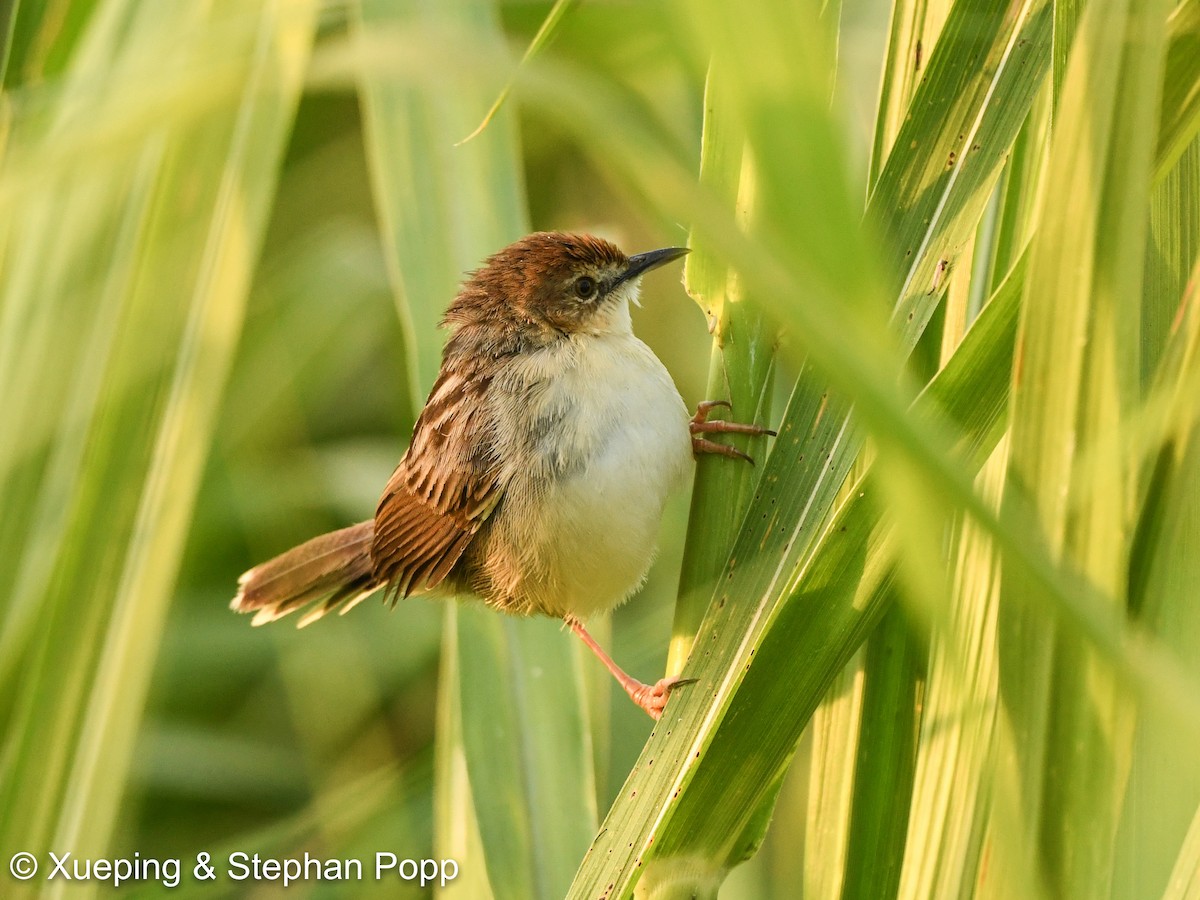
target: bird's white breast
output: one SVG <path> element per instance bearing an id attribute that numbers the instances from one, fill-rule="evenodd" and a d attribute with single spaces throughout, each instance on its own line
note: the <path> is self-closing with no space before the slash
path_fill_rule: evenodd
<path id="1" fill-rule="evenodd" d="M 619 604 L 640 584 L 653 558 L 657 533 L 667 496 L 691 470 L 692 460 L 687 411 L 667 371 L 646 345 L 627 332 L 576 336 L 523 362 L 516 380 L 525 384 L 519 410 L 502 440 L 531 444 L 533 451 L 506 457 L 525 460 L 519 471 L 513 471 L 492 533 L 501 555 L 509 557 L 510 593 L 518 608 L 552 614 L 585 616 Z"/>

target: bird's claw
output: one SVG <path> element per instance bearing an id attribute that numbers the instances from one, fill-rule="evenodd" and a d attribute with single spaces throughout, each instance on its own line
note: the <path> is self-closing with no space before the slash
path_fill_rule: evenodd
<path id="1" fill-rule="evenodd" d="M 710 400 L 699 403 L 695 415 L 691 418 L 689 425 L 694 453 L 712 453 L 743 460 L 754 464 L 753 458 L 737 449 L 695 435 L 707 433 L 731 433 L 755 436 L 769 435 L 776 436 L 776 432 L 758 425 L 715 420 L 711 421 L 707 418 L 712 409 L 721 406 L 732 409 L 730 402 L 723 400 Z"/>
<path id="2" fill-rule="evenodd" d="M 634 702 L 656 720 L 660 718 L 672 691 L 681 686 L 695 683 L 698 679 L 673 676 L 661 679 L 653 685 L 641 684 L 629 691 L 629 695 Z"/>

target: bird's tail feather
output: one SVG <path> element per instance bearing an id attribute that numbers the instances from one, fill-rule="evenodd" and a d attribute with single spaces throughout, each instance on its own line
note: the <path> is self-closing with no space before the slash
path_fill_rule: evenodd
<path id="1" fill-rule="evenodd" d="M 316 605 L 297 622 L 300 628 L 339 607 L 345 612 L 380 586 L 374 575 L 370 552 L 374 533 L 374 521 L 368 521 L 319 536 L 249 570 L 239 578 L 239 589 L 230 607 L 239 612 L 255 612 L 252 625 L 260 625 L 278 619 L 311 603 Z"/>

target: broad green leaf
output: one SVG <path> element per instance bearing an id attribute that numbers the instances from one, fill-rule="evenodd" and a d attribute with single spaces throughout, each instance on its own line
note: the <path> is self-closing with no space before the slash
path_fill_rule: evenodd
<path id="1" fill-rule="evenodd" d="M 367 68 L 360 77 L 369 159 L 384 245 L 405 333 L 413 408 L 420 409 L 437 375 L 443 334 L 437 325 L 465 272 L 477 266 L 485 257 L 528 231 L 515 154 L 516 129 L 510 118 L 498 118 L 491 139 L 479 148 L 456 148 L 446 141 L 455 118 L 464 119 L 479 105 L 485 89 L 478 72 L 468 72 L 436 91 L 430 81 L 417 81 L 404 73 Z M 373 0 L 360 0 L 359 42 L 382 41 L 406 26 L 413 35 L 453 28 L 472 29 L 475 40 L 486 41 L 495 33 L 494 13 L 483 0 L 462 0 L 435 10 L 414 2 L 396 4 Z"/>
<path id="2" fill-rule="evenodd" d="M 989 869 L 1008 867 L 1016 856 L 1010 831 L 998 829 L 991 833 L 992 845 L 984 850 L 992 806 L 997 676 L 995 625 L 998 600 L 998 558 L 986 531 L 968 519 L 954 525 L 949 555 L 953 568 L 946 618 L 932 622 L 929 672 L 921 707 L 920 737 L 900 894 L 905 897 L 970 896 L 983 869 L 980 864 L 985 858 Z M 1019 242 L 1027 241 L 1033 226 L 1033 202 L 1042 161 L 1041 147 L 1049 124 L 1048 103 L 1036 101 L 1020 132 L 974 244 L 970 272 L 959 271 L 948 294 L 942 348 L 943 361 L 961 339 L 958 328 L 971 320 L 991 281 L 1012 266 Z M 1004 291 L 987 309 L 994 315 L 1005 300 L 1010 303 L 1009 331 L 996 343 L 1011 353 L 1017 304 L 1023 285 L 1025 261 L 1023 257 Z M 998 507 L 1007 456 L 997 449 L 978 481 L 992 508 Z M 988 411 L 996 425 L 989 448 L 1006 418 L 1006 408 Z M 1011 358 L 997 359 L 991 370 L 998 375 L 1011 368 Z M 1007 407 L 1007 391 L 991 393 Z"/>
<path id="3" fill-rule="evenodd" d="M 472 782 L 472 796 L 493 891 L 497 896 L 560 897 L 567 886 L 573 865 L 595 826 L 596 816 L 590 737 L 582 703 L 583 689 L 581 663 L 576 646 L 557 620 L 541 618 L 525 621 L 496 615 L 495 611 L 476 603 L 457 610 L 464 746 Z M 497 703 L 496 679 L 502 674 L 506 703 Z M 496 825 L 512 821 L 516 810 L 518 826 L 505 832 Z M 482 761 L 472 754 L 487 753 Z"/>

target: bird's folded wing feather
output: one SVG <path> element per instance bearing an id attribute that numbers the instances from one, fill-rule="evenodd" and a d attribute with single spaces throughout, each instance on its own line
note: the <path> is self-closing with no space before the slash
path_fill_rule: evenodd
<path id="1" fill-rule="evenodd" d="M 391 477 L 376 512 L 372 557 L 376 578 L 387 583 L 388 596 L 393 600 L 438 586 L 453 569 L 479 528 L 499 503 L 503 490 L 495 456 L 493 415 L 486 400 L 491 378 L 479 371 L 443 370 L 415 427 L 411 446 Z"/>

